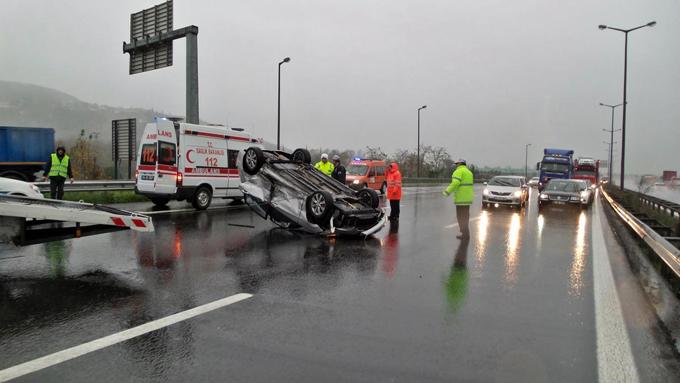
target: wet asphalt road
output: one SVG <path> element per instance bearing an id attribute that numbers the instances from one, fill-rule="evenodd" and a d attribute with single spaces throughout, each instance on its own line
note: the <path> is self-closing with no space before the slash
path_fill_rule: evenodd
<path id="1" fill-rule="evenodd" d="M 0 248 L 0 347 L 0 370 L 241 292 L 254 294 L 252 298 L 18 378 L 16 382 L 220 381 L 257 382 L 282 381 L 454 381 L 597 382 L 596 325 L 593 292 L 592 240 L 593 212 L 550 211 L 539 216 L 534 203 L 524 210 L 498 209 L 482 212 L 477 202 L 472 210 L 472 237 L 468 242 L 456 239 L 455 210 L 450 200 L 442 197 L 438 188 L 409 189 L 403 198 L 400 225 L 390 225 L 369 240 L 320 238 L 276 229 L 244 208 L 154 216 L 155 234 L 120 232 L 17 249 Z M 629 325 L 633 352 L 642 381 L 667 381 L 677 379 L 677 359 L 656 323 Z M 626 301 L 628 311 L 638 312 L 650 309 L 641 297 Z M 617 273 L 617 283 L 630 285 L 632 277 Z"/>

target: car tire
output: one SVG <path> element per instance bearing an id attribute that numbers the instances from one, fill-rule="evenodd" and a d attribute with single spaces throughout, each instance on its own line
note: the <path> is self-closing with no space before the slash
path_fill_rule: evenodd
<path id="1" fill-rule="evenodd" d="M 265 159 L 263 151 L 257 147 L 251 147 L 246 149 L 242 162 L 243 168 L 246 173 L 250 175 L 256 175 L 262 166 L 263 166 Z"/>
<path id="2" fill-rule="evenodd" d="M 306 210 L 307 220 L 311 223 L 317 224 L 323 228 L 326 228 L 335 208 L 333 198 L 331 194 L 325 191 L 316 191 L 307 197 L 306 204 Z"/>
<path id="3" fill-rule="evenodd" d="M 299 148 L 292 152 L 291 159 L 294 161 L 301 162 L 307 164 L 311 164 L 311 155 L 309 151 L 305 149 Z"/>
<path id="4" fill-rule="evenodd" d="M 159 197 L 153 197 L 149 199 L 151 200 L 151 202 L 156 206 L 162 207 L 167 205 L 169 201 L 169 198 Z"/>
<path id="5" fill-rule="evenodd" d="M 387 190 L 387 184 L 384 182 L 381 187 L 380 189 L 380 193 L 383 195 L 385 195 Z"/>
<path id="6" fill-rule="evenodd" d="M 195 193 L 192 200 L 192 206 L 197 210 L 204 210 L 208 208 L 211 204 L 212 196 L 211 190 L 207 187 L 203 186 L 198 188 Z"/>
<path id="7" fill-rule="evenodd" d="M 358 191 L 357 196 L 360 200 L 372 208 L 378 208 L 379 204 L 379 197 L 376 191 L 366 188 Z"/>

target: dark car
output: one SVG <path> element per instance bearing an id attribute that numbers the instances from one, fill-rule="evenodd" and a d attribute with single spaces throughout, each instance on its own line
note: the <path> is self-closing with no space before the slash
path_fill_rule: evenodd
<path id="1" fill-rule="evenodd" d="M 242 166 L 240 190 L 244 193 L 244 201 L 259 215 L 284 228 L 298 229 L 313 233 L 360 235 L 371 235 L 385 226 L 386 216 L 384 209 L 379 208 L 379 196 L 373 189 L 354 190 L 317 170 L 311 164 L 311 156 L 306 149 L 298 149 L 291 153 L 280 151 L 263 150 L 258 147 L 250 147 L 241 154 L 242 158 L 238 163 Z"/>
<path id="2" fill-rule="evenodd" d="M 545 186 L 538 199 L 538 204 L 539 210 L 547 206 L 557 205 L 558 206 L 572 206 L 580 208 L 587 208 L 589 201 L 589 196 L 583 188 L 587 188 L 582 180 L 552 179 Z"/>

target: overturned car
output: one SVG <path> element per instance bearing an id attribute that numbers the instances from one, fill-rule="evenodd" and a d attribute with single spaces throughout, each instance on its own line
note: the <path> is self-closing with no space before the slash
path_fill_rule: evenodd
<path id="1" fill-rule="evenodd" d="M 386 220 L 385 210 L 379 207 L 379 198 L 377 193 L 369 188 L 356 191 L 317 170 L 312 166 L 310 153 L 304 149 L 298 149 L 291 153 L 280 151 L 263 150 L 258 147 L 250 147 L 243 152 L 239 161 L 241 178 L 240 188 L 244 195 L 244 200 L 258 215 L 273 222 L 283 228 L 298 229 L 311 233 L 325 234 L 370 235 L 384 227 Z"/>

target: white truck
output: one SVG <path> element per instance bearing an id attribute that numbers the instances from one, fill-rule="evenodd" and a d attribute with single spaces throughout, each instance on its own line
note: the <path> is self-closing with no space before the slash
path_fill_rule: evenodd
<path id="1" fill-rule="evenodd" d="M 164 206 L 171 200 L 187 200 L 198 210 L 203 210 L 209 207 L 213 198 L 243 198 L 242 192 L 238 189 L 241 181 L 237 164 L 239 153 L 252 146 L 261 146 L 259 142 L 241 129 L 227 128 L 223 126 L 191 124 L 162 119 L 146 125 L 139 147 L 135 192 L 148 197 L 155 205 Z"/>

